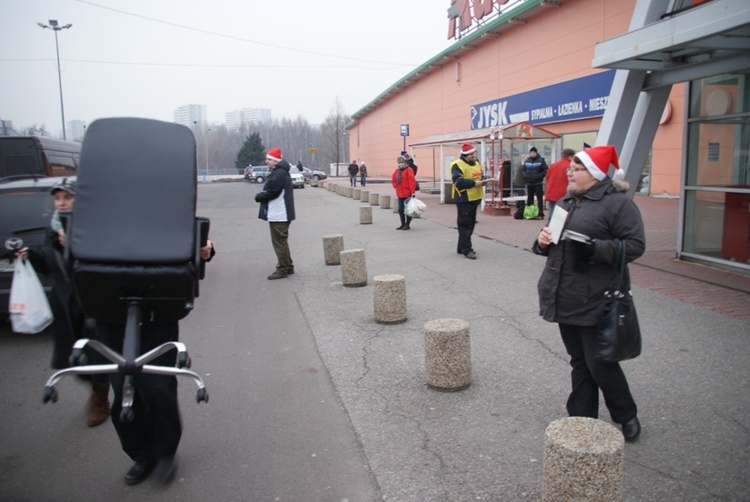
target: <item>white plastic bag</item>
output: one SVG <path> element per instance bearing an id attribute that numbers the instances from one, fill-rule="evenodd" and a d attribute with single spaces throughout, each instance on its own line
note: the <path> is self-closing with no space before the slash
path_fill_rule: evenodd
<path id="1" fill-rule="evenodd" d="M 14 332 L 28 334 L 33 334 L 41 332 L 53 322 L 53 315 L 42 285 L 35 271 L 29 261 L 25 261 L 19 258 L 14 261 L 14 274 L 10 293 L 9 310 L 11 325 Z"/>
<path id="2" fill-rule="evenodd" d="M 420 217 L 421 212 L 427 209 L 426 204 L 412 195 L 405 203 L 404 213 L 408 216 L 414 218 Z"/>

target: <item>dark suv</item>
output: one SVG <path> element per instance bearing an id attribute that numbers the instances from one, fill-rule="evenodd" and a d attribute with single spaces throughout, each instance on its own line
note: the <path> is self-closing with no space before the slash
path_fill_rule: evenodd
<path id="1" fill-rule="evenodd" d="M 53 198 L 50 193 L 51 188 L 60 181 L 61 177 L 13 177 L 0 180 L 0 239 L 0 300 L 0 314 L 4 318 L 8 316 L 9 295 L 12 282 L 14 257 L 16 251 L 24 246 L 41 252 L 44 241 L 44 233 L 54 211 Z M 40 279 L 49 295 L 51 289 L 51 278 L 40 274 Z"/>

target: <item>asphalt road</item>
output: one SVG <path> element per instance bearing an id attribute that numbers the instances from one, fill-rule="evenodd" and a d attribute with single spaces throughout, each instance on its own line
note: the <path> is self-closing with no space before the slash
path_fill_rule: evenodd
<path id="1" fill-rule="evenodd" d="M 7 322 L 0 329 L 0 382 L 3 387 L 0 412 L 0 501 L 122 500 L 245 501 L 379 501 L 379 490 L 347 415 L 335 393 L 290 282 L 265 280 L 275 264 L 267 223 L 256 219 L 257 205 L 251 198 L 260 186 L 237 182 L 199 191 L 199 214 L 212 218 L 211 236 L 219 253 L 209 265 L 194 312 L 181 322 L 181 340 L 186 343 L 193 362 L 192 369 L 204 376 L 210 399 L 208 403 L 196 404 L 194 383 L 189 379 L 180 379 L 180 395 L 184 432 L 178 456 L 179 466 L 175 481 L 165 490 L 150 479 L 140 485 L 128 488 L 121 479 L 132 463 L 122 451 L 110 421 L 94 429 L 86 427 L 83 407 L 87 389 L 72 377 L 58 383 L 59 402 L 42 405 L 43 384 L 52 373 L 48 366 L 52 343 L 49 333 L 31 336 L 12 333 Z"/>

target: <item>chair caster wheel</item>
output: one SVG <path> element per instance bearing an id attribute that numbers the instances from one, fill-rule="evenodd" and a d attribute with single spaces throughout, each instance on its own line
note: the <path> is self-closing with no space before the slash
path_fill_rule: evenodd
<path id="1" fill-rule="evenodd" d="M 178 354 L 177 363 L 177 367 L 181 369 L 184 368 L 188 368 L 188 370 L 191 366 L 191 359 L 186 352 L 181 352 Z"/>
<path id="2" fill-rule="evenodd" d="M 69 362 L 71 366 L 82 366 L 87 365 L 87 357 L 85 353 L 84 353 L 82 349 L 74 349 L 71 355 L 69 358 Z"/>
<path id="3" fill-rule="evenodd" d="M 196 398 L 197 403 L 206 402 L 207 404 L 209 400 L 209 396 L 207 390 L 208 389 L 202 388 L 197 391 Z"/>
<path id="4" fill-rule="evenodd" d="M 123 407 L 120 414 L 120 420 L 123 422 L 132 422 L 135 416 L 134 412 L 133 412 L 132 408 L 128 407 Z"/>
<path id="5" fill-rule="evenodd" d="M 53 403 L 57 402 L 58 398 L 58 395 L 55 387 L 45 387 L 43 397 L 43 403 L 53 402 Z"/>

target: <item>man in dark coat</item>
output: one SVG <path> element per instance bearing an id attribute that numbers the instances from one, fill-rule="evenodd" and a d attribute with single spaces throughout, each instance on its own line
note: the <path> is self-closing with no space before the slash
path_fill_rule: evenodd
<path id="1" fill-rule="evenodd" d="M 280 148 L 272 148 L 267 154 L 265 163 L 271 170 L 262 191 L 255 195 L 255 201 L 260 203 L 259 218 L 269 222 L 272 244 L 277 257 L 276 270 L 267 278 L 271 280 L 285 278 L 289 275 L 294 274 L 294 266 L 288 243 L 288 236 L 290 224 L 295 218 L 293 184 L 290 173 L 290 165 L 282 156 Z"/>
<path id="2" fill-rule="evenodd" d="M 352 160 L 351 164 L 348 166 L 348 170 L 350 177 L 350 184 L 352 187 L 356 187 L 356 182 L 357 182 L 356 178 L 359 171 L 359 168 L 356 160 Z"/>
<path id="3" fill-rule="evenodd" d="M 539 211 L 537 219 L 544 219 L 544 183 L 545 177 L 548 167 L 544 158 L 538 155 L 537 147 L 531 147 L 529 151 L 529 156 L 524 159 L 522 173 L 527 191 L 527 205 L 533 205 L 534 195 L 536 195 Z"/>

